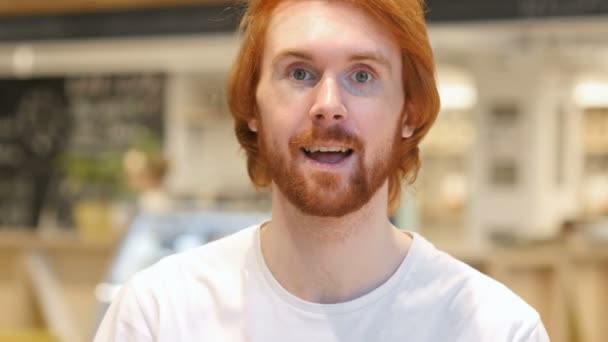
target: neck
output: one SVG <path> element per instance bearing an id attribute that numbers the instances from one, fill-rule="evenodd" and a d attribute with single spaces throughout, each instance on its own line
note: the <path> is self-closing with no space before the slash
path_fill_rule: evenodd
<path id="1" fill-rule="evenodd" d="M 291 204 L 275 186 L 273 190 L 272 221 L 264 226 L 261 232 L 262 252 L 269 269 L 280 284 L 288 291 L 304 300 L 320 303 L 334 303 L 348 301 L 369 292 L 383 283 L 396 271 L 407 253 L 411 240 L 409 236 L 398 231 L 390 222 L 387 216 L 387 188 L 386 183 L 363 208 L 343 217 L 336 218 L 318 217 L 305 215 Z"/>

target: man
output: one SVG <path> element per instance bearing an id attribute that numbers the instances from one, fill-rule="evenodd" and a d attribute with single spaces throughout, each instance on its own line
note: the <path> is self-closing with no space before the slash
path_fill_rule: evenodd
<path id="1" fill-rule="evenodd" d="M 498 283 L 436 249 L 420 235 L 399 230 L 390 223 L 387 215 L 397 206 L 401 178 L 413 181 L 420 163 L 417 146 L 437 115 L 438 101 L 431 50 L 419 0 L 362 0 L 340 1 L 306 0 L 251 0 L 242 22 L 243 43 L 228 86 L 230 108 L 235 118 L 237 138 L 247 153 L 249 175 L 255 184 L 272 188 L 272 220 L 186 253 L 172 256 L 133 277 L 115 300 L 99 330 L 96 341 L 419 341 L 549 341 L 538 314 L 517 296 Z"/>

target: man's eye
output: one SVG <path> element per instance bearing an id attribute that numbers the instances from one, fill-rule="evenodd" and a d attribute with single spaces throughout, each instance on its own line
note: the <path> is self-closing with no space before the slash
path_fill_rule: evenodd
<path id="1" fill-rule="evenodd" d="M 303 69 L 297 68 L 299 69 L 294 69 L 294 70 L 290 72 L 290 76 L 294 79 L 298 81 L 303 81 L 310 80 L 312 77 L 311 73 Z"/>
<path id="2" fill-rule="evenodd" d="M 372 76 L 369 72 L 365 71 L 357 71 L 351 75 L 351 79 L 359 83 L 366 83 L 372 80 L 373 77 Z"/>

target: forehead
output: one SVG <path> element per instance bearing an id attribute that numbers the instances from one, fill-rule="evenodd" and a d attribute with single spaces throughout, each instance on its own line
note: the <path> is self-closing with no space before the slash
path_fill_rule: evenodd
<path id="1" fill-rule="evenodd" d="M 277 6 L 272 15 L 266 35 L 266 53 L 273 55 L 277 54 L 284 50 L 300 50 L 323 53 L 326 48 L 330 52 L 338 53 L 345 50 L 354 53 L 361 53 L 370 52 L 383 55 L 389 58 L 399 58 L 399 50 L 397 44 L 387 30 L 370 15 L 366 13 L 356 5 L 342 1 L 304 0 L 291 0 L 283 2 Z"/>

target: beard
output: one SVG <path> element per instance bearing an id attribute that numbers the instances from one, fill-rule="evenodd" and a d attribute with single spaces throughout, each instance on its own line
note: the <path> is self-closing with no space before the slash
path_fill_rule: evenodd
<path id="1" fill-rule="evenodd" d="M 395 168 L 394 162 L 400 159 L 396 156 L 397 147 L 400 137 L 400 129 L 393 136 L 393 141 L 378 153 L 370 166 L 366 166 L 365 161 L 366 152 L 364 145 L 360 139 L 340 126 L 335 125 L 328 127 L 315 127 L 292 138 L 289 143 L 289 156 L 277 151 L 281 150 L 268 145 L 262 128 L 259 133 L 261 139 L 259 143 L 268 162 L 268 171 L 273 182 L 286 197 L 288 201 L 303 213 L 311 216 L 324 217 L 341 217 L 356 211 L 366 205 L 386 181 Z M 307 157 L 301 150 L 303 146 L 319 145 L 325 141 L 330 141 L 350 148 L 354 152 L 347 158 L 356 158 L 351 165 L 351 171 L 347 174 L 318 170 L 306 172 L 297 161 Z"/>

